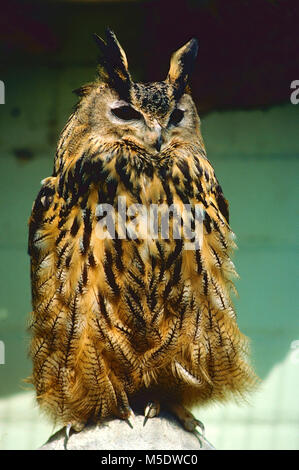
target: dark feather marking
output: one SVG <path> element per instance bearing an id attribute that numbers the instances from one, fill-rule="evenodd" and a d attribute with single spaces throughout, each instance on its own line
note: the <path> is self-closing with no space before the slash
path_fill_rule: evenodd
<path id="1" fill-rule="evenodd" d="M 209 308 L 208 313 L 208 315 L 209 327 L 207 328 L 212 329 L 213 329 L 213 318 L 211 310 Z"/>
<path id="2" fill-rule="evenodd" d="M 204 295 L 207 295 L 208 293 L 208 278 L 206 270 L 203 275 L 204 289 Z"/>
<path id="3" fill-rule="evenodd" d="M 155 325 L 153 324 L 160 318 L 161 314 L 161 310 L 160 309 L 156 309 L 155 308 L 154 313 L 151 320 L 151 325 Z"/>
<path id="4" fill-rule="evenodd" d="M 173 285 L 177 285 L 179 282 L 181 277 L 182 267 L 182 257 L 181 257 L 176 260 L 173 273 L 172 280 Z"/>
<path id="5" fill-rule="evenodd" d="M 113 205 L 117 190 L 118 184 L 117 180 L 111 178 L 106 184 L 107 184 L 107 196 L 106 203 Z"/>
<path id="6" fill-rule="evenodd" d="M 48 218 L 46 218 L 43 220 L 43 224 L 51 224 L 56 218 L 57 217 L 55 213 L 54 215 Z M 57 206 L 57 204 L 55 204 L 54 209 L 55 212 L 56 210 L 55 206 Z"/>
<path id="7" fill-rule="evenodd" d="M 195 251 L 195 255 L 197 266 L 197 271 L 199 275 L 201 274 L 203 267 L 202 268 L 201 254 L 199 249 Z"/>
<path id="8" fill-rule="evenodd" d="M 144 262 L 143 261 L 139 253 L 137 246 L 134 243 L 134 253 L 136 257 L 137 261 L 137 266 L 141 274 L 144 274 L 145 268 Z"/>
<path id="9" fill-rule="evenodd" d="M 88 279 L 88 267 L 86 263 L 85 263 L 83 268 L 82 275 L 82 285 L 85 287 L 87 285 Z"/>
<path id="10" fill-rule="evenodd" d="M 58 228 L 64 227 L 63 226 L 66 222 L 68 218 L 70 210 L 70 208 L 68 205 L 64 204 L 61 208 L 59 214 L 59 219 Z"/>
<path id="11" fill-rule="evenodd" d="M 204 338 L 206 339 L 207 346 L 209 358 L 208 359 L 208 369 L 210 378 L 213 379 L 215 374 L 214 360 L 212 350 L 210 341 L 208 337 Z"/>
<path id="12" fill-rule="evenodd" d="M 229 208 L 227 200 L 224 197 L 221 186 L 219 184 L 216 189 L 216 197 L 217 203 L 219 207 L 220 211 L 228 223 L 229 223 Z"/>
<path id="13" fill-rule="evenodd" d="M 192 179 L 190 175 L 190 169 L 188 163 L 185 161 L 187 160 L 179 160 L 177 163 L 177 165 L 184 177 L 185 183 L 185 190 L 186 194 L 190 197 L 193 197 L 194 194 L 192 182 Z"/>
<path id="14" fill-rule="evenodd" d="M 180 321 L 179 328 L 180 329 L 182 328 L 183 322 L 185 315 L 187 307 L 187 305 L 185 302 L 182 306 L 182 307 L 179 312 L 179 317 Z M 179 304 L 181 303 L 180 301 Z"/>
<path id="15" fill-rule="evenodd" d="M 196 199 L 201 202 L 204 206 L 206 209 L 208 206 L 208 204 L 205 198 L 205 193 L 202 186 L 201 182 L 198 178 L 196 181 L 195 179 L 195 184 L 198 191 L 198 193 L 196 193 Z"/>
<path id="16" fill-rule="evenodd" d="M 160 257 L 160 271 L 159 273 L 158 282 L 161 282 L 165 273 L 165 263 L 164 252 L 162 247 L 160 243 L 161 242 L 156 241 L 156 246 L 158 250 Z"/>
<path id="17" fill-rule="evenodd" d="M 212 221 L 208 213 L 206 212 L 205 211 L 205 216 L 203 222 L 205 227 L 207 231 L 207 233 L 209 233 L 210 234 L 212 229 L 211 226 Z"/>
<path id="18" fill-rule="evenodd" d="M 80 227 L 80 225 L 78 221 L 77 217 L 75 217 L 71 228 L 70 233 L 72 237 L 75 237 Z"/>
<path id="19" fill-rule="evenodd" d="M 163 187 L 167 199 L 167 203 L 169 206 L 173 204 L 173 196 L 169 186 L 169 176 L 167 167 L 163 166 L 158 170 L 159 177 Z"/>
<path id="20" fill-rule="evenodd" d="M 184 191 L 181 191 L 178 186 L 175 186 L 175 190 L 178 196 L 182 201 L 184 205 L 190 204 L 190 200 L 185 191 L 186 188 L 184 188 Z"/>
<path id="21" fill-rule="evenodd" d="M 37 238 L 35 239 L 34 240 L 34 244 L 35 244 L 40 241 L 48 237 L 49 235 L 49 233 L 47 232 Z"/>
<path id="22" fill-rule="evenodd" d="M 58 255 L 57 268 L 60 268 L 63 257 L 69 245 L 69 242 L 65 242 L 65 243 L 62 248 L 58 251 Z"/>
<path id="23" fill-rule="evenodd" d="M 130 340 L 132 337 L 132 332 L 127 329 L 124 327 L 117 324 L 114 325 L 119 331 L 123 332 Z"/>
<path id="24" fill-rule="evenodd" d="M 56 317 L 55 318 L 51 327 L 50 333 L 52 333 L 48 336 L 50 337 L 49 348 L 50 352 L 53 351 L 54 348 L 53 348 L 56 337 L 55 332 L 55 328 L 57 324 L 59 318 L 61 314 L 62 310 L 60 310 L 60 311 Z"/>
<path id="25" fill-rule="evenodd" d="M 70 266 L 71 261 L 72 257 L 73 252 L 72 254 L 72 252 L 66 257 L 65 262 L 65 267 L 68 269 Z"/>
<path id="26" fill-rule="evenodd" d="M 116 254 L 115 260 L 116 266 L 119 272 L 123 272 L 124 271 L 124 267 L 122 259 L 123 253 L 122 240 L 118 238 L 117 234 L 116 237 L 113 241 L 114 246 Z"/>
<path id="27" fill-rule="evenodd" d="M 195 324 L 194 341 L 195 340 L 197 339 L 198 332 L 200 325 L 201 315 L 201 311 L 199 307 L 197 308 Z"/>
<path id="28" fill-rule="evenodd" d="M 71 350 L 71 344 L 74 338 L 74 335 L 76 330 L 76 326 L 77 308 L 78 295 L 76 292 L 73 301 L 70 305 L 71 319 L 71 326 L 70 331 L 68 335 L 65 354 L 65 367 L 67 367 L 70 356 Z"/>
<path id="29" fill-rule="evenodd" d="M 113 263 L 113 259 L 110 251 L 106 249 L 105 256 L 104 269 L 107 281 L 115 296 L 119 296 L 120 292 L 120 288 L 117 283 L 113 271 L 112 267 Z"/>
<path id="30" fill-rule="evenodd" d="M 83 217 L 84 225 L 83 239 L 82 241 L 83 247 L 82 254 L 86 254 L 88 250 L 90 242 L 90 240 L 92 229 L 91 211 L 89 208 L 85 209 Z"/>
<path id="31" fill-rule="evenodd" d="M 58 237 L 57 238 L 55 242 L 55 245 L 58 246 L 62 239 L 66 236 L 67 230 L 65 229 L 63 230 L 61 230 Z"/>
<path id="32" fill-rule="evenodd" d="M 132 313 L 137 322 L 143 330 L 145 327 L 145 322 L 143 318 L 140 314 L 138 310 L 139 309 L 134 308 L 133 303 L 132 305 L 131 299 L 129 295 L 125 295 L 125 297 L 126 301 L 131 313 Z"/>
<path id="33" fill-rule="evenodd" d="M 219 339 L 219 345 L 222 346 L 223 346 L 223 340 L 221 332 L 221 329 L 218 321 L 217 320 L 216 318 L 216 324 L 215 329 L 217 332 Z"/>
<path id="34" fill-rule="evenodd" d="M 94 256 L 92 252 L 89 252 L 88 257 L 88 262 L 90 267 L 93 268 L 96 266 L 96 262 Z"/>
<path id="35" fill-rule="evenodd" d="M 51 304 L 55 299 L 55 295 L 53 295 L 47 303 L 45 307 L 42 308 L 41 307 L 43 303 L 44 303 L 44 298 L 42 298 L 42 300 L 35 309 L 36 312 L 40 312 L 41 313 L 46 314 Z M 41 308 L 41 311 L 40 309 Z"/>
<path id="36" fill-rule="evenodd" d="M 158 301 L 157 298 L 157 285 L 155 285 L 151 290 L 149 295 L 148 296 L 148 300 L 149 306 L 152 312 L 154 312 L 156 306 Z"/>
<path id="37" fill-rule="evenodd" d="M 213 280 L 213 278 L 211 281 L 217 295 L 220 299 L 222 306 L 223 310 L 224 309 L 226 308 L 225 303 L 217 285 L 216 284 Z"/>
<path id="38" fill-rule="evenodd" d="M 175 242 L 175 248 L 171 253 L 168 258 L 165 265 L 165 269 L 168 270 L 180 254 L 182 250 L 183 246 L 183 241 L 180 239 L 176 239 Z"/>
<path id="39" fill-rule="evenodd" d="M 163 355 L 163 352 L 167 351 L 167 350 L 177 335 L 178 333 L 177 326 L 178 318 L 174 323 L 174 324 L 170 332 L 171 333 L 168 333 L 165 341 L 157 350 L 152 353 L 149 359 L 149 361 L 156 360 L 159 355 Z"/>
<path id="40" fill-rule="evenodd" d="M 113 336 L 109 337 L 107 338 L 111 345 L 111 346 L 116 354 L 119 353 L 119 354 L 123 360 L 124 358 L 126 365 L 126 373 L 136 367 L 136 361 L 133 355 L 134 354 L 126 354 L 122 347 L 121 343 L 118 342 Z"/>
<path id="41" fill-rule="evenodd" d="M 55 193 L 55 189 L 45 186 L 41 188 L 35 201 L 31 215 L 29 226 L 28 252 L 30 255 L 35 253 L 33 242 L 34 236 L 36 232 L 44 223 L 43 218 L 46 209 L 43 205 L 41 201 L 42 197 L 52 197 Z"/>
<path id="42" fill-rule="evenodd" d="M 38 284 L 37 291 L 41 290 L 44 285 L 51 279 L 53 278 L 54 274 L 53 274 L 50 276 L 44 281 L 39 285 Z"/>
<path id="43" fill-rule="evenodd" d="M 109 328 L 111 328 L 111 321 L 107 310 L 106 307 L 103 295 L 99 292 L 97 298 L 97 299 L 101 314 L 102 314 Z"/>
<path id="44" fill-rule="evenodd" d="M 196 168 L 199 174 L 199 176 L 202 176 L 203 172 L 202 167 L 200 163 L 199 158 L 194 153 L 193 157 Z"/>
<path id="45" fill-rule="evenodd" d="M 143 307 L 141 303 L 140 298 L 138 295 L 131 286 L 128 286 L 127 291 L 128 292 L 130 297 L 131 297 L 137 306 L 138 307 L 137 310 L 135 308 L 135 313 L 138 318 L 138 320 L 144 327 L 145 325 L 145 321 L 141 314 L 138 312 L 143 312 Z M 126 296 L 127 298 L 128 296 L 128 295 Z"/>
<path id="46" fill-rule="evenodd" d="M 128 168 L 127 169 L 128 163 L 127 159 L 122 156 L 120 156 L 116 161 L 115 165 L 115 169 L 120 177 L 121 180 L 124 185 L 137 199 L 138 203 L 141 203 L 140 194 L 140 192 L 134 186 L 130 179 L 130 172 L 127 172 Z"/>
<path id="47" fill-rule="evenodd" d="M 33 358 L 36 358 L 40 351 L 42 351 L 45 347 L 47 351 L 48 350 L 47 343 L 47 339 L 46 337 L 38 347 L 33 356 Z"/>
<path id="48" fill-rule="evenodd" d="M 138 277 L 130 270 L 128 270 L 128 273 L 129 275 L 134 281 L 136 283 L 143 289 L 145 289 L 145 285 L 142 279 Z"/>
<path id="49" fill-rule="evenodd" d="M 163 249 L 160 243 L 161 242 L 156 241 L 156 246 L 160 255 L 161 260 L 164 260 L 164 254 Z"/>
<path id="50" fill-rule="evenodd" d="M 221 260 L 218 255 L 216 251 L 213 247 L 210 247 L 217 261 L 217 263 L 219 266 L 220 268 L 222 264 Z"/>
<path id="51" fill-rule="evenodd" d="M 179 282 L 181 277 L 182 259 L 182 257 L 181 257 L 176 260 L 172 276 L 166 285 L 163 295 L 164 301 L 167 299 L 171 291 L 172 287 L 176 286 Z"/>

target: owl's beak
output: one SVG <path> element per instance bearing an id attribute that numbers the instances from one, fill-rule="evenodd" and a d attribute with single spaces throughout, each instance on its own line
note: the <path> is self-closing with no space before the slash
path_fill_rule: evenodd
<path id="1" fill-rule="evenodd" d="M 152 145 L 157 151 L 158 153 L 160 150 L 163 142 L 162 133 L 162 128 L 160 124 L 156 121 L 152 127 L 151 128 L 151 137 Z"/>
<path id="2" fill-rule="evenodd" d="M 159 152 L 161 148 L 163 140 L 162 141 L 162 136 L 161 133 L 158 137 L 154 146 L 157 151 Z"/>

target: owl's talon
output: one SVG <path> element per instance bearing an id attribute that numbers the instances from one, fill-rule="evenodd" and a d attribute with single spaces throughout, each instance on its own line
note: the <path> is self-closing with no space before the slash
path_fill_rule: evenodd
<path id="1" fill-rule="evenodd" d="M 133 430 L 133 426 L 132 421 L 134 420 L 135 416 L 134 412 L 133 411 L 130 407 L 128 407 L 126 412 L 124 413 L 123 414 L 123 418 L 121 419 L 124 419 Z"/>
<path id="2" fill-rule="evenodd" d="M 204 447 L 203 446 L 202 438 L 202 434 L 198 431 L 196 430 L 191 433 L 194 434 L 198 441 L 200 445 L 200 448 Z"/>
<path id="3" fill-rule="evenodd" d="M 70 433 L 72 425 L 70 422 L 66 427 L 65 434 L 64 447 L 66 451 L 67 449 L 67 443 L 69 439 L 70 435 Z"/>
<path id="4" fill-rule="evenodd" d="M 201 433 L 199 433 L 203 436 L 205 436 L 205 427 L 203 423 L 199 420 L 195 418 L 194 417 L 195 424 L 196 422 L 196 428 L 197 426 L 200 427 L 201 431 Z M 200 431 L 197 431 L 195 428 L 195 432 L 198 432 Z"/>
<path id="5" fill-rule="evenodd" d="M 193 431 L 193 433 L 198 440 L 202 449 L 204 443 L 205 447 L 205 450 L 215 450 L 215 447 L 205 438 L 204 434 L 202 434 L 197 430 Z"/>
<path id="6" fill-rule="evenodd" d="M 149 401 L 146 406 L 145 409 L 144 413 L 145 417 L 143 423 L 143 425 L 144 427 L 149 418 L 152 418 L 158 415 L 160 411 L 160 406 L 159 402 L 155 401 Z"/>
<path id="7" fill-rule="evenodd" d="M 125 421 L 127 422 L 131 429 L 135 428 L 134 427 L 132 423 L 129 419 L 128 417 Z"/>
<path id="8" fill-rule="evenodd" d="M 70 433 L 72 426 L 72 425 L 70 422 L 66 427 L 65 431 L 64 448 L 66 450 L 68 450 L 67 447 L 68 442 L 70 437 Z"/>
<path id="9" fill-rule="evenodd" d="M 183 406 L 179 404 L 171 404 L 173 405 L 169 405 L 169 410 L 173 412 L 178 419 L 186 430 L 193 433 L 197 433 L 203 436 L 204 436 L 205 430 L 204 424 L 199 420 L 195 418 L 191 412 L 189 411 Z M 200 432 L 195 428 L 199 427 L 201 431 L 202 432 Z"/>
<path id="10" fill-rule="evenodd" d="M 65 430 L 64 449 L 68 451 L 67 446 L 70 436 L 70 434 L 72 429 L 76 432 L 80 432 L 85 427 L 85 423 L 77 422 L 73 423 L 69 423 L 65 426 Z"/>

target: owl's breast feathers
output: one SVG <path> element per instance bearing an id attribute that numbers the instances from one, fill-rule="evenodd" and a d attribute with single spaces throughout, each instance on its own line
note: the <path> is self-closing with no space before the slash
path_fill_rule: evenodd
<path id="1" fill-rule="evenodd" d="M 46 179 L 35 202 L 30 220 L 29 251 L 31 263 L 33 309 L 31 327 L 33 334 L 31 354 L 34 359 L 33 381 L 39 398 L 44 407 L 68 420 L 79 416 L 108 415 L 124 394 L 133 395 L 144 388 L 159 387 L 166 397 L 171 394 L 188 403 L 227 398 L 231 393 L 246 390 L 254 383 L 254 375 L 247 361 L 247 339 L 239 332 L 230 293 L 233 288 L 232 278 L 236 275 L 230 254 L 234 246 L 233 235 L 228 224 L 228 207 L 211 165 L 198 146 L 177 144 L 161 153 L 158 159 L 146 155 L 128 142 L 100 145 L 91 140 L 89 149 L 78 156 L 70 158 L 60 172 Z M 169 237 L 164 237 L 160 226 L 170 207 L 190 210 L 182 213 L 181 220 L 191 220 L 192 237 L 188 239 L 181 222 L 175 227 L 176 216 L 171 212 L 168 225 Z M 149 234 L 149 223 L 144 218 L 151 208 L 159 211 L 157 232 Z M 134 224 L 135 209 L 141 211 L 143 218 Z M 199 208 L 201 219 L 194 221 L 195 208 Z"/>

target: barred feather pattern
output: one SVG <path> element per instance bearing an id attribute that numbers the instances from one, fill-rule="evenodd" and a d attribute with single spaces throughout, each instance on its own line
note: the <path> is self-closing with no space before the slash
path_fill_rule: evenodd
<path id="1" fill-rule="evenodd" d="M 88 124 L 82 125 L 74 112 L 62 133 L 58 146 L 53 176 L 46 178 L 34 204 L 29 224 L 29 252 L 31 259 L 32 298 L 33 306 L 30 324 L 32 338 L 30 353 L 34 365 L 31 380 L 35 387 L 38 401 L 44 410 L 63 424 L 97 420 L 110 416 L 125 416 L 134 397 L 145 394 L 186 405 L 203 404 L 212 400 L 223 400 L 247 391 L 255 384 L 255 377 L 248 361 L 248 339 L 239 331 L 231 295 L 236 274 L 231 258 L 235 243 L 228 219 L 228 206 L 216 177 L 201 145 L 174 141 L 155 157 L 129 140 L 110 142 L 88 132 Z M 194 250 L 185 250 L 186 239 L 163 238 L 160 233 L 157 239 L 98 238 L 97 229 L 100 218 L 97 207 L 102 203 L 110 203 L 118 211 L 117 200 L 124 195 L 128 204 L 141 204 L 147 208 L 151 204 L 181 204 L 199 205 L 204 213 L 202 245 Z"/>

